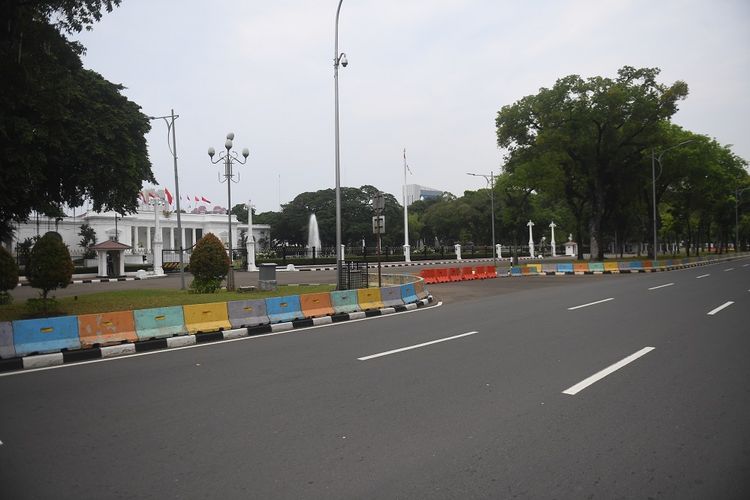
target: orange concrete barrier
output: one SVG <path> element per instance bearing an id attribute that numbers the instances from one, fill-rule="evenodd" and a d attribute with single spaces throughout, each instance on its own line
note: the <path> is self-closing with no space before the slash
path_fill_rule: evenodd
<path id="1" fill-rule="evenodd" d="M 449 282 L 448 268 L 436 268 L 435 270 L 438 284 L 439 283 Z"/>
<path id="2" fill-rule="evenodd" d="M 577 274 L 582 274 L 589 271 L 589 267 L 588 263 L 573 263 L 574 271 Z"/>
<path id="3" fill-rule="evenodd" d="M 299 295 L 302 312 L 306 318 L 319 317 L 333 315 L 334 313 L 330 293 L 323 292 L 321 293 L 303 294 Z"/>
<path id="4" fill-rule="evenodd" d="M 475 273 L 474 269 L 470 266 L 466 266 L 468 267 L 462 267 L 461 270 L 461 276 L 462 280 L 473 280 L 478 278 L 478 277 Z"/>
<path id="5" fill-rule="evenodd" d="M 135 327 L 135 323 L 132 310 L 106 313 L 79 315 L 78 317 L 79 337 L 82 348 L 88 348 L 96 346 L 103 346 L 123 343 L 124 342 L 136 342 L 138 338 Z"/>
<path id="6" fill-rule="evenodd" d="M 436 283 L 438 282 L 435 269 L 423 269 L 420 274 L 420 275 L 423 279 L 424 277 L 425 283 L 430 284 Z"/>
<path id="7" fill-rule="evenodd" d="M 461 281 L 461 268 L 455 267 L 457 268 L 449 268 L 448 271 L 449 281 L 454 282 Z"/>

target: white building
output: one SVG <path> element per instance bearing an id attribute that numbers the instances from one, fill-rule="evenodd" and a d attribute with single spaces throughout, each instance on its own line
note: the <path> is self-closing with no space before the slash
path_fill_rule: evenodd
<path id="1" fill-rule="evenodd" d="M 89 212 L 79 215 L 57 219 L 32 216 L 28 222 L 20 225 L 16 228 L 10 250 L 15 253 L 18 244 L 29 238 L 42 235 L 49 231 L 57 231 L 69 248 L 72 256 L 81 256 L 86 250 L 80 246 L 81 236 L 81 225 L 88 224 L 95 230 L 97 242 L 116 240 L 133 248 L 125 252 L 126 263 L 152 262 L 152 253 L 155 228 L 155 215 L 153 206 L 141 203 L 137 212 L 133 214 L 125 215 L 108 212 L 103 213 Z M 228 237 L 228 215 L 211 211 L 204 213 L 181 213 L 181 220 L 184 248 L 189 250 L 204 234 L 212 233 L 226 244 Z M 161 206 L 157 206 L 164 253 L 177 248 L 178 242 L 177 214 L 166 210 Z M 270 241 L 270 224 L 253 224 L 252 232 L 257 250 L 261 251 L 267 247 Z M 237 221 L 236 216 L 232 215 L 232 245 L 234 249 L 244 250 L 245 245 L 241 243 L 242 233 L 247 234 L 248 226 Z M 172 260 L 165 255 L 165 261 Z M 173 259 L 178 260 L 176 252 Z"/>

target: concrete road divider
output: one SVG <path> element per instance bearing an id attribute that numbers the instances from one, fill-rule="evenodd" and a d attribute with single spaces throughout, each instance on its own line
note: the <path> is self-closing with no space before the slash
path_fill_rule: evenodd
<path id="1" fill-rule="evenodd" d="M 254 327 L 255 326 L 269 324 L 270 320 L 267 313 L 266 301 L 263 299 L 256 299 L 254 300 L 249 300 L 231 301 L 227 303 L 229 320 L 232 328 Z"/>
<path id="2" fill-rule="evenodd" d="M 424 285 L 424 281 L 417 281 L 413 283 L 416 295 L 420 300 L 426 298 L 430 295 L 429 294 Z"/>
<path id="3" fill-rule="evenodd" d="M 138 340 L 132 311 L 118 311 L 114 312 L 79 315 L 78 319 L 79 337 L 82 348 L 88 348 L 96 346 L 103 346 L 123 343 L 124 342 L 134 342 Z"/>
<path id="4" fill-rule="evenodd" d="M 301 308 L 300 299 L 298 295 L 289 296 L 266 298 L 266 308 L 269 319 L 271 323 L 288 322 L 304 318 Z"/>
<path id="5" fill-rule="evenodd" d="M 556 272 L 559 273 L 570 274 L 574 274 L 574 267 L 573 263 L 560 263 L 556 265 Z"/>
<path id="6" fill-rule="evenodd" d="M 590 262 L 589 265 L 589 271 L 599 274 L 604 272 L 604 264 L 601 262 Z"/>
<path id="7" fill-rule="evenodd" d="M 604 265 L 604 270 L 605 272 L 614 273 L 619 273 L 619 267 L 617 262 L 605 262 Z"/>
<path id="8" fill-rule="evenodd" d="M 457 267 L 453 268 L 448 268 L 448 273 L 449 281 L 453 282 L 457 282 L 462 280 L 462 275 L 461 268 Z"/>
<path id="9" fill-rule="evenodd" d="M 61 316 L 48 318 L 12 321 L 14 347 L 16 352 L 16 356 L 24 356 L 34 353 L 48 353 L 63 350 L 80 349 L 81 345 L 78 333 L 78 322 L 76 316 Z"/>
<path id="10" fill-rule="evenodd" d="M 300 295 L 300 301 L 301 307 L 304 317 L 311 318 L 334 315 L 334 310 L 332 305 L 330 293 L 323 292 L 321 293 L 316 293 Z"/>
<path id="11" fill-rule="evenodd" d="M 357 291 L 358 303 L 361 310 L 376 309 L 380 309 L 384 307 L 381 297 L 381 288 L 368 288 L 366 289 L 358 289 Z"/>
<path id="12" fill-rule="evenodd" d="M 394 286 L 392 287 L 384 287 L 380 289 L 381 295 L 381 301 L 385 307 L 392 307 L 405 305 L 403 300 L 402 295 L 401 286 Z"/>
<path id="13" fill-rule="evenodd" d="M 332 305 L 335 314 L 352 313 L 360 311 L 357 294 L 355 290 L 346 290 L 342 291 L 334 291 L 330 293 L 331 297 Z"/>
<path id="14" fill-rule="evenodd" d="M 640 271 L 644 269 L 643 264 L 643 262 L 639 261 L 632 261 L 629 263 L 629 267 L 631 271 Z"/>
<path id="15" fill-rule="evenodd" d="M 139 340 L 146 340 L 156 338 L 163 338 L 189 334 L 185 324 L 183 306 L 172 306 L 137 310 L 133 310 L 136 332 Z"/>
<path id="16" fill-rule="evenodd" d="M 416 293 L 415 287 L 413 283 L 401 285 L 401 296 L 404 303 L 407 304 L 418 302 L 419 298 Z"/>
<path id="17" fill-rule="evenodd" d="M 0 322 L 0 359 L 9 359 L 16 356 L 16 352 L 14 347 L 12 326 L 11 322 Z"/>
<path id="18" fill-rule="evenodd" d="M 203 304 L 183 305 L 183 310 L 186 328 L 189 333 L 209 332 L 230 329 L 231 325 L 228 318 L 227 305 L 225 301 L 218 303 L 209 303 Z"/>
<path id="19" fill-rule="evenodd" d="M 574 263 L 573 265 L 575 274 L 584 274 L 589 271 L 589 264 L 587 263 Z"/>

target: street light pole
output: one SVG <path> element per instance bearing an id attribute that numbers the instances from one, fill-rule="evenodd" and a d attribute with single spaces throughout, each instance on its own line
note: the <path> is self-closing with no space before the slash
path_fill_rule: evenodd
<path id="1" fill-rule="evenodd" d="M 177 220 L 179 259 L 180 277 L 181 290 L 185 289 L 184 263 L 183 250 L 183 237 L 181 219 L 180 196 L 176 144 L 176 139 L 175 120 L 180 116 L 174 114 L 174 110 L 171 108 L 171 114 L 167 116 L 162 116 L 156 117 L 150 116 L 149 119 L 152 120 L 163 119 L 167 125 L 168 137 L 168 147 L 169 145 L 169 136 L 170 130 L 172 135 L 172 143 L 171 152 L 173 157 L 175 184 L 175 192 Z"/>
<path id="2" fill-rule="evenodd" d="M 482 177 L 487 181 L 490 186 L 491 210 L 491 223 L 492 243 L 493 265 L 495 267 L 497 267 L 497 254 L 495 246 L 496 237 L 495 236 L 495 223 L 494 200 L 494 171 L 491 171 L 489 176 L 485 174 L 467 173 L 467 175 Z"/>
<path id="3" fill-rule="evenodd" d="M 656 195 L 655 184 L 656 180 L 655 169 L 655 163 L 658 162 L 660 167 L 660 174 L 661 176 L 662 168 L 661 159 L 666 152 L 691 142 L 694 140 L 690 139 L 679 143 L 663 150 L 657 157 L 655 149 L 652 149 L 652 203 L 653 217 L 652 221 L 653 225 L 653 259 L 656 260 L 658 253 L 657 224 Z"/>
<path id="4" fill-rule="evenodd" d="M 233 162 L 236 161 L 243 165 L 247 163 L 247 159 L 249 155 L 249 148 L 243 148 L 242 153 L 244 160 L 243 162 L 235 152 L 231 151 L 233 146 L 234 133 L 230 132 L 226 137 L 225 146 L 226 152 L 222 152 L 214 162 L 215 149 L 209 146 L 208 153 L 211 163 L 216 164 L 223 161 L 225 166 L 224 181 L 221 181 L 221 174 L 219 174 L 220 182 L 226 182 L 228 191 L 228 206 L 227 210 L 228 216 L 228 248 L 230 264 L 229 270 L 227 276 L 227 291 L 234 291 L 235 287 L 233 263 L 232 233 L 231 192 L 231 183 L 233 182 L 239 182 L 239 173 L 236 181 L 232 170 Z"/>
<path id="5" fill-rule="evenodd" d="M 406 161 L 406 155 L 405 148 L 403 152 L 404 160 L 404 179 L 403 192 L 404 214 L 404 245 L 403 247 L 405 262 L 411 262 L 410 254 L 410 250 L 408 230 L 408 212 L 407 187 L 407 171 L 409 168 Z"/>
<path id="6" fill-rule="evenodd" d="M 340 10 L 343 0 L 339 0 L 335 21 L 335 36 L 334 69 L 335 105 L 335 204 L 336 226 L 336 245 L 337 267 L 337 288 L 341 288 L 342 262 L 344 257 L 341 247 L 342 234 L 341 233 L 341 205 L 340 182 L 340 158 L 339 135 L 339 104 L 338 77 L 339 65 L 346 67 L 348 64 L 345 53 L 339 53 L 338 44 L 338 27 Z"/>

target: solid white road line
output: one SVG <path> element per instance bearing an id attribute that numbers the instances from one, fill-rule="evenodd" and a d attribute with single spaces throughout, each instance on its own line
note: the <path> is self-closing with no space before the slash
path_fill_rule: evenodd
<path id="1" fill-rule="evenodd" d="M 716 308 L 707 313 L 707 315 L 714 315 L 724 309 L 730 306 L 735 302 L 731 301 L 727 301 L 727 302 Z"/>
<path id="2" fill-rule="evenodd" d="M 736 268 L 732 267 L 730 268 L 724 269 L 724 273 L 725 272 L 731 271 L 735 269 Z"/>
<path id="3" fill-rule="evenodd" d="M 673 283 L 669 283 L 667 284 L 661 285 L 648 288 L 648 290 L 654 290 L 666 287 L 672 286 L 675 284 Z"/>
<path id="4" fill-rule="evenodd" d="M 574 395 L 610 374 L 632 362 L 656 348 L 652 347 L 644 347 L 644 348 L 587 378 L 562 392 L 569 395 Z"/>
<path id="5" fill-rule="evenodd" d="M 445 338 L 435 340 L 419 344 L 401 348 L 375 354 L 358 358 L 357 359 L 361 361 L 364 361 L 393 354 L 426 346 L 447 341 L 452 340 L 471 335 L 478 333 L 478 331 L 473 331 L 465 333 Z"/>
<path id="6" fill-rule="evenodd" d="M 589 303 L 577 306 L 567 308 L 569 309 L 567 310 L 574 310 L 594 305 L 614 300 L 614 298 L 608 298 L 606 299 L 605 299 Z"/>
<path id="7" fill-rule="evenodd" d="M 710 276 L 710 274 L 702 274 L 704 275 L 697 276 L 696 279 L 699 279 L 704 278 Z"/>

